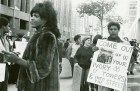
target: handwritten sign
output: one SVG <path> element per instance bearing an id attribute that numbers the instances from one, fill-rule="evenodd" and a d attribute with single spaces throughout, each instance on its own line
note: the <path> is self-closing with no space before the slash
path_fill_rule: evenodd
<path id="1" fill-rule="evenodd" d="M 16 48 L 14 50 L 15 52 L 19 52 L 20 53 L 19 57 L 22 57 L 26 47 L 28 42 L 16 41 L 15 42 Z"/>
<path id="2" fill-rule="evenodd" d="M 5 72 L 6 68 L 5 70 L 6 64 L 4 63 L 0 63 L 0 82 L 4 81 L 5 79 Z"/>
<path id="3" fill-rule="evenodd" d="M 113 42 L 105 40 L 98 40 L 97 45 L 98 48 L 99 46 L 99 51 L 95 52 L 93 58 L 87 80 L 88 82 L 93 83 L 106 87 L 121 91 L 122 91 L 123 88 L 127 79 L 127 71 L 131 56 L 132 55 L 133 47 L 120 43 Z"/>

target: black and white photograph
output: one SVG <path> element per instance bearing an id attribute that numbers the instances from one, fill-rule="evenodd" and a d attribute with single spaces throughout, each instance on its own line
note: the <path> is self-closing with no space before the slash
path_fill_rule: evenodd
<path id="1" fill-rule="evenodd" d="M 97 63 L 98 62 L 106 64 L 111 64 L 112 63 L 113 53 L 112 51 L 108 51 L 103 49 L 101 49 L 97 59 Z"/>
<path id="2" fill-rule="evenodd" d="M 98 39 L 110 41 L 118 43 L 122 43 L 128 45 L 133 46 L 133 51 L 127 72 L 126 74 L 128 82 L 126 82 L 127 86 L 125 87 L 123 91 L 140 91 L 140 75 L 137 76 L 140 72 L 137 64 L 140 64 L 140 45 L 139 47 L 140 39 L 140 0 L 0 0 L 0 66 L 0 70 L 4 70 L 0 74 L 0 83 L 0 91 L 115 91 L 115 89 L 112 89 L 98 85 L 87 82 L 87 78 L 92 61 L 94 53 L 100 49 L 96 46 Z M 112 52 L 104 51 L 100 53 L 99 62 L 107 64 L 111 64 L 112 60 Z"/>

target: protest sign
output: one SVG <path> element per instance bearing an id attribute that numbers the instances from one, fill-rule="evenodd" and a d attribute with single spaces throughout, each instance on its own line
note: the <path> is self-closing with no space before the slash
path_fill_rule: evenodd
<path id="1" fill-rule="evenodd" d="M 122 91 L 123 88 L 125 83 L 126 83 L 127 77 L 127 71 L 130 60 L 132 54 L 133 48 L 132 46 L 126 45 L 122 43 L 118 43 L 105 40 L 98 40 L 97 45 L 97 47 L 100 49 L 96 52 L 95 52 L 93 57 L 90 69 L 87 80 L 88 82 L 98 84 L 98 85 L 110 88 L 117 90 Z"/>
<path id="2" fill-rule="evenodd" d="M 28 42 L 16 41 L 15 42 L 16 48 L 14 50 L 15 52 L 19 52 L 20 53 L 19 57 L 22 57 L 26 47 Z"/>
<path id="3" fill-rule="evenodd" d="M 0 63 L 0 82 L 4 81 L 5 77 L 5 72 L 6 68 L 5 70 L 6 64 L 4 63 Z"/>

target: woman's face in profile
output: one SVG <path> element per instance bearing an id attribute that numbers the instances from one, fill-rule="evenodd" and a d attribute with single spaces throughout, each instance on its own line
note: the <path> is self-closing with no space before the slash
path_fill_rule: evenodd
<path id="1" fill-rule="evenodd" d="M 91 41 L 92 40 L 88 39 L 85 41 L 85 45 L 89 47 L 91 45 Z"/>
<path id="2" fill-rule="evenodd" d="M 39 14 L 40 13 L 33 13 L 31 17 L 31 24 L 32 28 L 38 28 L 42 26 L 46 23 L 46 20 L 41 18 Z"/>

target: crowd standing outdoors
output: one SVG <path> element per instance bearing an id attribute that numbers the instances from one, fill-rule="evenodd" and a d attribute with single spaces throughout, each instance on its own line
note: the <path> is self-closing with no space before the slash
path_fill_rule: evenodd
<path id="1" fill-rule="evenodd" d="M 89 83 L 87 82 L 87 78 L 89 71 L 90 66 L 93 58 L 94 52 L 95 52 L 99 49 L 96 46 L 98 39 L 104 39 L 106 40 L 133 46 L 133 51 L 128 69 L 127 75 L 134 75 L 133 69 L 134 71 L 135 64 L 140 64 L 137 60 L 138 56 L 138 52 L 140 52 L 139 44 L 136 39 L 131 40 L 131 41 L 126 37 L 125 36 L 122 40 L 119 36 L 120 26 L 120 24 L 116 22 L 110 22 L 108 25 L 108 30 L 109 36 L 108 38 L 104 38 L 100 35 L 96 35 L 93 39 L 93 41 L 90 37 L 86 37 L 81 40 L 81 36 L 77 34 L 74 38 L 74 43 L 70 43 L 70 39 L 67 39 L 65 43 L 64 43 L 60 40 L 61 36 L 61 35 L 57 26 L 57 18 L 56 13 L 51 2 L 50 1 L 46 1 L 42 3 L 37 3 L 32 9 L 30 13 L 31 17 L 31 22 L 32 28 L 36 28 L 36 31 L 32 37 L 30 39 L 25 50 L 22 58 L 18 58 L 18 53 L 13 52 L 14 48 L 16 48 L 15 41 L 21 41 L 24 36 L 24 34 L 19 33 L 17 34 L 17 38 L 13 43 L 13 45 L 11 45 L 7 35 L 10 29 L 8 19 L 4 18 L 5 17 L 0 17 L 0 51 L 0 63 L 5 63 L 6 65 L 5 80 L 2 82 L 0 82 L 0 91 L 7 91 L 8 83 L 8 79 L 10 84 L 11 83 L 16 83 L 17 85 L 18 91 L 60 91 L 59 82 L 59 74 L 63 71 L 62 68 L 62 58 L 67 58 L 69 61 L 71 66 L 71 70 L 72 76 L 73 78 L 74 70 L 74 65 L 77 64 L 82 68 L 82 72 L 80 84 L 80 91 L 98 91 L 98 85 Z M 108 87 L 104 87 L 103 86 L 102 91 L 114 91 L 114 89 L 106 88 Z M 17 68 L 13 70 L 12 71 L 13 64 L 15 67 L 15 63 Z M 13 72 L 17 74 L 12 75 Z"/>

